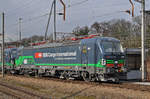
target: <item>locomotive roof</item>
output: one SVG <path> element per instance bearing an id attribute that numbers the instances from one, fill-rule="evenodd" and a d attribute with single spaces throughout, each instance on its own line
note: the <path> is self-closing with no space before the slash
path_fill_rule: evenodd
<path id="1" fill-rule="evenodd" d="M 115 38 L 109 37 L 95 37 L 97 38 L 85 39 L 81 40 L 81 43 L 90 43 L 88 42 L 94 43 L 98 40 L 103 41 L 112 41 L 119 42 L 121 41 Z"/>
<path id="2" fill-rule="evenodd" d="M 115 41 L 119 42 L 121 41 L 117 39 L 112 37 L 102 37 L 98 39 L 102 40 L 113 41 Z"/>
<path id="3" fill-rule="evenodd" d="M 96 38 L 85 39 L 79 40 L 81 41 L 77 40 L 79 41 L 73 41 L 63 42 L 59 43 L 61 42 L 55 43 L 57 42 L 53 43 L 50 43 L 38 46 L 28 47 L 25 49 L 32 49 L 37 48 L 41 48 L 54 47 L 64 46 L 69 45 L 67 46 L 72 45 L 79 44 L 83 44 L 87 43 L 85 44 L 90 43 L 94 43 L 98 40 L 105 41 L 114 41 L 119 42 L 119 40 L 111 37 L 94 37 Z"/>

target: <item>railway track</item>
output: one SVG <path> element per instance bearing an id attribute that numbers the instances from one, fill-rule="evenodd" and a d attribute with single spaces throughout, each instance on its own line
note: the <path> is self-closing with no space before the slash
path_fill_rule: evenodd
<path id="1" fill-rule="evenodd" d="M 0 89 L 0 92 L 6 95 L 16 99 L 22 99 L 20 97 L 14 94 L 7 91 L 5 91 L 2 89 Z"/>
<path id="2" fill-rule="evenodd" d="M 16 75 L 14 76 L 19 77 L 32 78 L 37 79 L 48 80 L 53 81 L 66 83 L 81 84 L 94 85 L 94 86 L 109 87 L 118 88 L 132 90 L 139 91 L 150 92 L 150 86 L 142 85 L 135 84 L 129 83 L 124 83 L 116 84 L 112 83 L 100 82 L 87 82 L 79 80 L 64 80 L 57 78 L 43 77 L 32 77 L 26 76 Z"/>
<path id="3" fill-rule="evenodd" d="M 110 83 L 98 82 L 79 82 L 81 81 L 73 82 L 74 81 L 70 82 L 70 80 L 69 83 L 79 83 L 84 84 L 82 83 L 87 84 L 98 86 L 107 87 L 112 87 L 110 88 L 114 87 L 112 88 L 118 88 L 132 90 L 137 91 L 141 91 L 144 92 L 142 91 L 146 92 L 150 92 L 150 86 L 140 85 L 128 83 L 114 84 Z M 69 81 L 64 81 L 64 82 L 68 82 Z"/>
<path id="4" fill-rule="evenodd" d="M 14 86 L 1 82 L 0 83 L 0 92 L 4 94 L 12 97 L 16 99 L 30 99 L 28 98 L 32 99 L 30 98 L 35 99 L 50 99 L 47 97 L 41 96 L 28 91 L 24 90 L 20 88 L 18 88 Z"/>
<path id="5" fill-rule="evenodd" d="M 66 96 L 71 96 L 77 93 L 78 92 L 82 91 L 83 89 L 88 88 L 88 91 L 83 91 L 83 93 L 92 92 L 89 90 L 93 90 L 92 93 L 95 89 L 97 93 L 97 94 L 93 96 L 97 96 L 98 92 L 102 92 L 100 91 L 104 89 L 104 94 L 107 94 L 107 92 L 111 94 L 111 92 L 112 92 L 112 95 L 110 96 L 118 96 L 113 92 L 111 90 L 110 92 L 106 89 L 115 90 L 119 95 L 121 90 L 121 94 L 126 93 L 126 90 L 129 95 L 130 91 L 132 94 L 141 93 L 139 94 L 145 93 L 147 98 L 146 98 L 143 96 L 141 96 L 141 99 L 144 97 L 144 99 L 148 99 L 149 99 L 147 94 L 149 94 L 150 90 L 149 86 L 133 85 L 135 84 L 127 83 L 115 84 L 109 83 L 91 82 L 87 82 L 76 80 L 62 80 L 57 78 L 43 77 L 39 77 L 37 78 L 18 75 L 13 76 L 11 75 L 7 75 L 6 78 L 6 82 L 5 79 L 0 81 L 4 82 L 3 81 L 11 85 L 13 84 L 11 83 L 18 85 L 24 89 L 33 89 L 34 92 L 34 89 L 37 94 L 38 92 L 44 96 L 54 97 L 59 99 Z M 69 91 L 64 91 L 65 87 L 63 86 L 66 86 L 66 90 L 69 89 L 71 90 Z M 79 92 L 76 96 L 76 97 L 80 96 L 80 94 Z M 21 99 L 18 95 L 16 99 Z M 31 84 L 32 85 L 34 85 L 33 87 L 29 86 L 27 86 Z M 129 96 L 130 97 L 136 97 L 136 96 Z M 58 94 L 59 97 L 57 97 L 57 92 Z M 43 88 L 39 90 L 38 88 Z M 8 80 L 9 80 L 10 80 L 9 83 Z M 125 97 L 129 97 L 127 96 L 125 96 Z M 38 99 L 37 96 L 36 99 Z M 82 86 L 84 87 L 79 87 Z M 140 95 L 139 96 L 137 96 L 138 98 Z M 30 99 L 32 98 L 27 98 Z M 29 96 L 31 96 L 30 94 Z M 33 95 L 32 97 L 34 97 Z M 51 99 L 53 99 L 52 97 Z M 31 80 L 31 83 L 30 82 Z"/>

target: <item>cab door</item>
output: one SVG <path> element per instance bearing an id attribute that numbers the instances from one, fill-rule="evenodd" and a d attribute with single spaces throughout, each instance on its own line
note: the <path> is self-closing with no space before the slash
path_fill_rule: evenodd
<path id="1" fill-rule="evenodd" d="M 81 63 L 84 69 L 85 68 L 87 67 L 84 67 L 88 65 L 88 57 L 87 46 L 85 45 L 83 45 L 81 49 Z"/>
<path id="2" fill-rule="evenodd" d="M 94 74 L 96 71 L 96 67 L 95 60 L 96 62 L 95 57 L 95 45 L 93 44 L 86 44 L 88 45 L 84 45 L 82 46 L 81 55 L 82 65 L 82 69 L 89 72 L 90 74 Z"/>

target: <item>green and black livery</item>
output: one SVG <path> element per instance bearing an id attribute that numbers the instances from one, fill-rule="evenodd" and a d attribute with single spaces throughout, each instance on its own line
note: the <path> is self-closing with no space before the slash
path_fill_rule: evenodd
<path id="1" fill-rule="evenodd" d="M 24 74 L 28 74 L 44 76 L 52 76 L 59 77 L 65 79 L 77 79 L 82 78 L 87 81 L 96 81 L 94 80 L 101 81 L 117 81 L 119 80 L 118 76 L 126 72 L 125 66 L 124 63 L 125 57 L 120 41 L 114 38 L 108 37 L 96 37 L 98 38 L 84 39 L 77 43 L 67 44 L 53 45 L 53 46 L 34 48 L 17 48 L 7 49 L 5 52 L 5 62 L 6 68 L 14 72 L 12 73 Z"/>

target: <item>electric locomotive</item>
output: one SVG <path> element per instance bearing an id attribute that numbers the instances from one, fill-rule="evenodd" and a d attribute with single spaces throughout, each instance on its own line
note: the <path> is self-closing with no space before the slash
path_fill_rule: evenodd
<path id="1" fill-rule="evenodd" d="M 10 49 L 7 53 L 7 64 L 6 68 L 10 67 L 9 68 L 9 71 L 13 72 L 11 73 L 24 74 L 43 76 L 53 76 L 58 77 L 64 79 L 83 79 L 86 81 L 109 81 L 118 82 L 119 80 L 119 75 L 126 73 L 125 60 L 125 55 L 122 47 L 119 40 L 109 37 L 94 37 L 96 38 L 84 39 L 80 40 L 80 42 L 72 43 L 68 43 L 50 44 L 50 45 L 46 47 L 30 48 L 22 48 Z"/>

